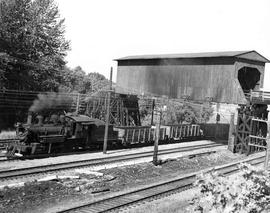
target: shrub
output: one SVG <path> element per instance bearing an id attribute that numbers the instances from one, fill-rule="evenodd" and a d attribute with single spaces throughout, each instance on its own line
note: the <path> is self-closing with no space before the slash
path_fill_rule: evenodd
<path id="1" fill-rule="evenodd" d="M 226 213 L 234 213 L 238 212 L 245 213 L 256 213 L 263 212 L 270 207 L 270 177 L 269 173 L 261 169 L 258 169 L 247 164 L 242 164 L 240 167 L 240 172 L 236 174 L 229 176 L 225 177 L 213 171 L 209 173 L 203 174 L 199 177 L 195 184 L 199 188 L 199 192 L 193 199 L 188 209 L 189 212 Z"/>

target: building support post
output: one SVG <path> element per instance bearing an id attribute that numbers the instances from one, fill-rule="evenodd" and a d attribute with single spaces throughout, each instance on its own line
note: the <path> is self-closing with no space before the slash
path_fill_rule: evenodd
<path id="1" fill-rule="evenodd" d="M 110 87 L 108 92 L 107 101 L 107 106 L 106 119 L 105 130 L 104 139 L 103 150 L 103 154 L 106 154 L 107 152 L 107 147 L 108 135 L 108 131 L 110 115 L 110 103 L 112 87 L 112 79 L 113 69 L 111 66 L 110 75 Z"/>

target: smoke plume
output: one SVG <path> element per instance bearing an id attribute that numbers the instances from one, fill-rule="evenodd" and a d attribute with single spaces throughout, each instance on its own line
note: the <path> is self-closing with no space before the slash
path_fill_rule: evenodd
<path id="1" fill-rule="evenodd" d="M 55 93 L 46 93 L 44 94 L 38 94 L 38 96 L 36 100 L 34 100 L 32 105 L 29 109 L 29 111 L 34 112 L 40 112 L 41 110 L 48 109 L 53 109 L 60 108 L 64 109 L 72 106 L 73 98 L 67 94 Z"/>

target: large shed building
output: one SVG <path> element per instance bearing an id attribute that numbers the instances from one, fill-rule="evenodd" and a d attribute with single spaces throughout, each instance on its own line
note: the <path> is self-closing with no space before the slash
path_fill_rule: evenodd
<path id="1" fill-rule="evenodd" d="M 269 60 L 255 51 L 234 51 L 230 52 L 221 52 L 201 53 L 179 54 L 155 55 L 146 55 L 132 56 L 116 59 L 118 63 L 116 92 L 121 93 L 151 94 L 161 96 L 166 96 L 170 98 L 187 98 L 194 101 L 204 101 L 209 100 L 220 103 L 241 104 L 246 104 L 247 100 L 244 94 L 252 90 L 258 90 L 263 87 L 265 65 Z"/>

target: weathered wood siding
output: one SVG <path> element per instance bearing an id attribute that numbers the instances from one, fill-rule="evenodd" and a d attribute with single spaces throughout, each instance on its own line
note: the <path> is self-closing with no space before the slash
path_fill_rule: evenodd
<path id="1" fill-rule="evenodd" d="M 170 98 L 182 98 L 188 95 L 191 100 L 200 101 L 205 101 L 207 98 L 211 98 L 215 102 L 237 104 L 245 104 L 246 100 L 244 93 L 238 79 L 238 70 L 245 66 L 257 68 L 261 72 L 260 87 L 262 87 L 264 75 L 264 63 L 252 61 L 245 59 L 237 59 L 229 57 L 220 57 L 216 58 L 177 59 L 145 59 L 118 61 L 117 82 L 117 86 L 116 91 L 120 93 L 153 94 L 160 96 L 162 95 L 167 96 Z"/>

